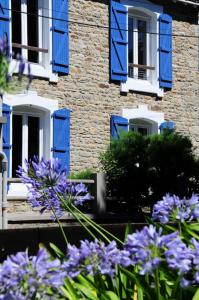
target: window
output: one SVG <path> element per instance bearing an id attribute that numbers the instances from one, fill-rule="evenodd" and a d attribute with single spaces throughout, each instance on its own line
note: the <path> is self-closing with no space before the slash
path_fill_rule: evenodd
<path id="1" fill-rule="evenodd" d="M 150 135 L 152 132 L 152 124 L 148 121 L 146 121 L 142 119 L 132 119 L 130 120 L 129 121 L 129 130 L 131 130 L 135 132 L 137 132 L 143 135 Z"/>
<path id="2" fill-rule="evenodd" d="M 50 81 L 57 82 L 58 78 L 57 73 L 68 74 L 69 72 L 68 21 L 68 0 L 0 0 L 0 38 L 7 38 L 10 44 L 10 49 L 12 49 L 15 57 L 17 53 L 22 54 L 23 60 L 31 62 L 31 71 L 34 76 L 48 78 Z M 10 72 L 17 72 L 16 61 L 12 59 L 10 66 Z M 25 74 L 28 74 L 28 68 L 25 68 Z"/>
<path id="3" fill-rule="evenodd" d="M 48 152 L 43 149 L 45 145 L 43 141 L 43 137 L 45 133 L 43 125 L 44 116 L 43 112 L 36 109 L 28 109 L 22 106 L 23 107 L 18 106 L 13 110 L 12 119 L 12 177 L 16 177 L 16 171 L 19 165 L 24 165 L 25 159 L 31 159 L 35 155 L 41 158 L 45 155 L 43 154 Z"/>
<path id="4" fill-rule="evenodd" d="M 33 92 L 28 92 L 28 94 L 10 95 L 7 94 L 4 98 L 3 109 L 3 114 L 7 119 L 7 123 L 3 125 L 3 148 L 8 160 L 8 173 L 9 177 L 16 177 L 16 171 L 19 165 L 25 166 L 24 159 L 29 159 L 36 155 L 41 159 L 43 157 L 47 159 L 54 157 L 59 158 L 63 169 L 67 168 L 68 174 L 70 170 L 70 110 L 66 109 L 58 109 L 58 101 L 37 96 L 37 93 Z M 10 195 L 21 194 L 21 185 L 12 183 L 9 190 Z M 23 188 L 22 195 L 24 192 Z"/>
<path id="5" fill-rule="evenodd" d="M 148 109 L 147 105 L 140 105 L 136 108 L 132 109 L 122 109 L 122 116 L 111 115 L 110 124 L 110 134 L 113 139 L 119 139 L 120 135 L 123 131 L 127 132 L 131 130 L 135 132 L 139 132 L 140 134 L 145 135 L 155 134 L 163 132 L 165 128 L 172 130 L 174 129 L 174 121 L 164 121 L 164 113 L 160 112 L 152 111 Z"/>
<path id="6" fill-rule="evenodd" d="M 128 19 L 128 75 L 130 78 L 134 78 L 138 79 L 147 80 L 151 74 L 149 72 L 150 58 L 150 38 L 149 33 L 147 33 L 149 26 L 150 22 L 149 18 L 145 17 L 145 15 L 140 16 L 138 15 L 129 14 Z"/>
<path id="7" fill-rule="evenodd" d="M 38 0 L 31 1 L 27 0 L 11 0 L 11 23 L 12 31 L 11 29 L 12 45 L 12 51 L 15 58 L 18 53 L 22 55 L 24 59 L 32 63 L 37 63 L 46 68 L 48 68 L 50 64 L 50 57 L 49 44 L 50 36 L 51 35 L 47 34 L 50 27 L 49 18 L 49 6 L 48 1 Z M 41 16 L 47 16 L 45 18 Z"/>
<path id="8" fill-rule="evenodd" d="M 141 92 L 157 94 L 158 96 L 162 97 L 164 93 L 164 88 L 172 88 L 172 24 L 172 17 L 163 13 L 163 7 L 152 3 L 146 0 L 141 1 L 121 0 L 118 3 L 112 0 L 111 2 L 110 35 L 111 57 L 110 70 L 110 76 L 112 80 L 121 81 L 121 92 L 127 92 L 130 90 Z"/>

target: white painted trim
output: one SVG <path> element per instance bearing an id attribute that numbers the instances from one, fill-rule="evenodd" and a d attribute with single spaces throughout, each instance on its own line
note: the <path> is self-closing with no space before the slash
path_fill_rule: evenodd
<path id="1" fill-rule="evenodd" d="M 45 111 L 49 111 L 52 113 L 53 111 L 58 109 L 58 100 L 54 100 L 47 98 L 41 97 L 37 95 L 37 92 L 33 91 L 29 91 L 27 92 L 15 95 L 9 94 L 5 94 L 4 97 L 4 103 L 9 105 L 13 107 L 14 106 L 24 105 L 29 106 L 27 105 L 34 107 L 41 109 L 42 109 Z"/>
<path id="2" fill-rule="evenodd" d="M 128 7 L 132 7 L 137 9 L 138 8 L 142 8 L 145 13 L 149 13 L 147 12 L 150 11 L 154 13 L 161 14 L 163 13 L 163 6 L 161 5 L 156 5 L 153 3 L 147 0 L 138 1 L 126 0 L 120 0 L 120 2 Z"/>
<path id="3" fill-rule="evenodd" d="M 160 124 L 164 122 L 165 121 L 164 117 L 164 113 L 160 112 L 153 111 L 149 110 L 147 105 L 139 105 L 138 108 L 130 109 L 123 109 L 122 112 L 122 116 L 127 119 L 129 123 L 129 120 L 136 119 L 145 120 L 151 123 L 152 125 L 152 133 L 156 133 L 160 132 L 159 129 Z"/>
<path id="4" fill-rule="evenodd" d="M 121 82 L 120 88 L 121 92 L 129 92 L 129 90 L 131 90 L 135 91 L 148 93 L 155 94 L 159 97 L 163 97 L 164 95 L 164 90 L 158 87 L 158 85 L 154 85 L 149 82 L 145 80 L 138 80 L 131 78 L 127 78 L 129 79 L 125 82 Z"/>
<path id="5" fill-rule="evenodd" d="M 57 83 L 58 81 L 58 76 L 57 74 L 52 72 L 52 70 L 45 68 L 42 66 L 38 64 L 30 63 L 31 70 L 31 74 L 36 77 L 46 78 L 49 79 L 50 82 Z M 19 62 L 16 62 L 16 60 L 12 60 L 9 66 L 9 72 L 12 76 L 13 73 L 18 73 L 18 70 Z M 24 75 L 28 75 L 28 66 L 27 63 L 24 71 Z"/>

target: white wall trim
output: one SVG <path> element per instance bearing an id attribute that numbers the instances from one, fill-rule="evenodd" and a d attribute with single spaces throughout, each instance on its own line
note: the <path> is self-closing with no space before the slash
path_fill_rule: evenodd
<path id="1" fill-rule="evenodd" d="M 120 0 L 120 4 L 121 3 L 127 6 L 132 8 L 133 7 L 137 9 L 138 8 L 142 8 L 147 14 L 148 12 L 146 11 L 151 11 L 157 14 L 162 14 L 163 12 L 163 6 L 161 5 L 157 5 L 147 0 L 138 1 L 126 0 Z"/>
<path id="2" fill-rule="evenodd" d="M 52 65 L 50 68 L 46 68 L 39 64 L 31 63 L 30 62 L 31 73 L 34 77 L 45 78 L 49 79 L 50 82 L 57 83 L 58 81 L 58 74 L 52 72 Z M 9 67 L 9 74 L 11 75 L 14 73 L 18 73 L 19 66 L 19 62 L 13 59 L 10 64 Z M 24 74 L 24 75 L 28 75 L 28 66 L 27 62 L 25 67 Z"/>
<path id="3" fill-rule="evenodd" d="M 129 120 L 127 121 L 134 119 L 140 119 L 148 121 L 152 124 L 152 133 L 156 133 L 160 132 L 159 129 L 160 124 L 164 122 L 165 121 L 164 117 L 164 113 L 160 112 L 153 111 L 149 110 L 147 105 L 140 105 L 136 108 L 132 109 L 123 109 L 122 112 L 122 116 L 127 119 Z"/>
<path id="4" fill-rule="evenodd" d="M 49 111 L 53 112 L 53 111 L 58 109 L 58 100 L 54 100 L 47 98 L 42 97 L 37 95 L 37 92 L 33 91 L 29 91 L 24 93 L 13 95 L 15 94 L 6 94 L 5 93 L 3 102 L 8 105 L 12 106 L 17 106 L 22 105 L 35 107 L 41 109 L 42 109 L 45 111 Z"/>
<path id="5" fill-rule="evenodd" d="M 155 94 L 159 97 L 163 97 L 164 95 L 164 91 L 163 89 L 158 87 L 158 85 L 152 84 L 149 82 L 145 80 L 138 80 L 131 78 L 127 78 L 129 79 L 125 82 L 121 82 L 120 88 L 121 92 L 126 92 L 126 94 L 130 90 L 141 92 L 149 93 L 151 94 Z"/>

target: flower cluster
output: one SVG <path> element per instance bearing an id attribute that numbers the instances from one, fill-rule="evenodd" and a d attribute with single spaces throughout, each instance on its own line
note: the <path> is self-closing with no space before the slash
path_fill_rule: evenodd
<path id="1" fill-rule="evenodd" d="M 121 258 L 121 251 L 117 248 L 115 240 L 106 246 L 103 242 L 96 240 L 94 242 L 90 242 L 86 240 L 87 241 L 81 241 L 81 245 L 79 249 L 76 246 L 68 245 L 67 260 L 64 265 L 68 275 L 73 278 L 81 273 L 94 275 L 99 274 L 105 274 L 113 276 L 115 272 L 115 265 L 120 264 Z"/>
<path id="2" fill-rule="evenodd" d="M 57 290 L 63 283 L 66 273 L 62 270 L 60 261 L 57 259 L 51 261 L 49 255 L 45 249 L 40 249 L 37 256 L 29 257 L 27 252 L 20 252 L 7 258 L 4 262 L 0 268 L 0 299 L 17 299 L 21 300 L 32 299 L 33 296 L 39 295 L 41 300 L 47 295 L 48 288 L 53 288 L 51 289 Z"/>
<path id="3" fill-rule="evenodd" d="M 142 275 L 148 274 L 153 281 L 153 274 L 156 269 L 173 270 L 173 276 L 179 276 L 181 286 L 185 288 L 189 286 L 198 286 L 199 282 L 199 242 L 192 238 L 188 246 L 184 243 L 177 232 L 165 235 L 163 235 L 161 229 L 157 230 L 151 225 L 141 230 L 127 236 L 123 249 L 118 249 L 115 240 L 106 245 L 101 241 L 97 240 L 89 242 L 88 240 L 82 241 L 79 248 L 73 245 L 68 244 L 67 252 L 65 258 L 61 263 L 58 259 L 51 260 L 49 255 L 44 249 L 40 249 L 36 257 L 28 257 L 27 252 L 20 252 L 7 258 L 0 267 L 0 299 L 19 299 L 17 300 L 30 299 L 38 295 L 39 299 L 43 299 L 48 293 L 57 291 L 57 295 L 53 294 L 54 300 L 58 294 L 58 290 L 64 283 L 64 278 L 69 278 L 74 279 L 80 274 L 85 276 L 90 275 L 107 275 L 114 278 L 117 274 L 116 271 L 118 266 L 122 269 L 127 268 Z"/>
<path id="4" fill-rule="evenodd" d="M 154 205 L 152 217 L 153 219 L 159 221 L 164 224 L 168 223 L 169 221 L 173 221 L 180 220 L 181 222 L 188 221 L 199 218 L 199 197 L 196 195 L 191 195 L 193 196 L 189 199 L 180 199 L 179 197 L 175 196 L 171 196 L 168 194 L 162 199 L 164 200 L 159 201 Z"/>
<path id="5" fill-rule="evenodd" d="M 90 200 L 90 196 L 85 185 L 81 183 L 78 184 L 72 183 L 67 179 L 66 170 L 62 170 L 61 162 L 57 159 L 49 160 L 42 159 L 40 162 L 36 156 L 32 161 L 26 161 L 26 171 L 21 167 L 19 166 L 18 175 L 22 180 L 22 182 L 28 185 L 28 200 L 32 207 L 41 207 L 40 212 L 44 212 L 46 210 L 54 212 L 59 219 L 67 209 L 67 205 L 74 203 L 75 205 L 79 205 L 83 204 L 85 200 Z"/>
<path id="6" fill-rule="evenodd" d="M 127 240 L 124 246 L 124 248 L 130 255 L 132 265 L 137 265 L 139 269 L 139 273 L 142 275 L 149 273 L 152 273 L 153 270 L 157 268 L 160 263 L 163 250 L 169 242 L 176 239 L 178 232 L 173 233 L 168 235 L 162 235 L 162 231 L 161 227 L 158 232 L 154 226 L 150 225 L 149 227 L 145 226 L 142 230 L 130 235 L 128 235 Z"/>

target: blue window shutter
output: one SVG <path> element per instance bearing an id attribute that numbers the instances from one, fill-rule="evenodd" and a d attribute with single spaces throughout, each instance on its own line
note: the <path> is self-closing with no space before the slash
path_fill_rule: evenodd
<path id="1" fill-rule="evenodd" d="M 53 157 L 56 158 L 60 159 L 62 164 L 62 169 L 66 168 L 66 170 L 69 175 L 70 169 L 70 110 L 66 109 L 62 109 L 55 111 L 52 116 L 53 118 L 53 147 L 52 149 L 53 153 Z"/>
<path id="2" fill-rule="evenodd" d="M 160 87 L 163 88 L 172 88 L 172 17 L 166 14 L 161 14 L 159 20 L 159 71 L 159 77 Z"/>
<path id="3" fill-rule="evenodd" d="M 119 139 L 120 135 L 121 132 L 123 131 L 128 132 L 128 119 L 124 118 L 120 116 L 113 115 L 111 116 L 110 125 L 111 137 L 115 139 Z"/>
<path id="4" fill-rule="evenodd" d="M 52 54 L 52 58 L 53 72 L 63 73 L 64 74 L 68 74 L 69 70 L 69 42 L 68 33 L 69 35 L 68 28 L 68 0 L 52 0 Z"/>
<path id="5" fill-rule="evenodd" d="M 174 129 L 174 122 L 172 121 L 166 121 L 162 123 L 161 123 L 159 127 L 161 134 L 164 130 L 165 129 L 169 129 L 167 130 L 173 131 Z"/>
<path id="6" fill-rule="evenodd" d="M 8 43 L 9 41 L 9 24 L 10 20 L 9 15 L 9 1 L 7 0 L 0 0 L 0 39 L 7 39 Z"/>
<path id="7" fill-rule="evenodd" d="M 111 80 L 126 81 L 128 73 L 127 58 L 128 37 L 127 30 L 127 12 L 128 14 L 127 8 L 123 5 L 119 3 L 115 2 L 111 0 L 110 15 L 110 71 L 110 76 Z"/>
<path id="8" fill-rule="evenodd" d="M 10 174 L 10 155 L 11 149 L 10 136 L 10 132 L 11 110 L 10 106 L 3 103 L 3 108 L 2 112 L 4 117 L 6 117 L 7 121 L 4 125 L 3 123 L 3 150 L 6 155 L 8 162 L 8 177 Z"/>

